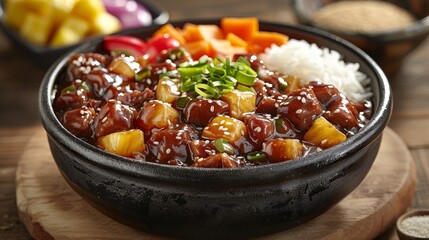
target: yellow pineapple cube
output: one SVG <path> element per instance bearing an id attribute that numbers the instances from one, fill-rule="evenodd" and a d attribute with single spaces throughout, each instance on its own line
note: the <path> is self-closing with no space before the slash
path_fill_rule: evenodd
<path id="1" fill-rule="evenodd" d="M 86 35 L 89 30 L 89 24 L 83 19 L 72 16 L 69 16 L 60 26 L 54 34 L 51 40 L 50 44 L 52 47 L 56 47 L 68 45 L 76 43 L 82 40 Z"/>
<path id="2" fill-rule="evenodd" d="M 255 111 L 256 103 L 256 93 L 251 92 L 247 91 L 234 90 L 224 94 L 221 98 L 221 100 L 225 101 L 229 106 L 230 110 L 230 114 L 232 117 L 240 119 L 244 113 L 251 112 Z"/>
<path id="3" fill-rule="evenodd" d="M 170 103 L 172 103 L 179 98 L 181 93 L 179 90 L 179 80 L 177 79 L 171 79 L 167 77 L 160 79 L 157 85 L 155 95 L 158 100 Z"/>
<path id="4" fill-rule="evenodd" d="M 270 162 L 281 162 L 295 159 L 301 157 L 303 153 L 303 146 L 299 140 L 297 139 L 276 139 L 263 144 L 263 151 L 266 152 L 269 158 Z"/>
<path id="5" fill-rule="evenodd" d="M 179 118 L 180 116 L 178 111 L 169 104 L 158 100 L 151 100 L 145 104 L 137 120 L 137 126 L 141 129 L 145 131 L 150 130 L 154 128 L 158 129 L 162 129 L 170 127 L 179 122 Z"/>
<path id="6" fill-rule="evenodd" d="M 60 47 L 76 43 L 80 41 L 82 39 L 80 35 L 71 29 L 69 28 L 60 28 L 55 34 L 50 43 L 50 46 L 55 47 Z"/>
<path id="7" fill-rule="evenodd" d="M 106 12 L 105 8 L 102 2 L 102 0 L 78 0 L 73 7 L 72 11 L 71 9 L 71 14 L 78 17 L 86 19 L 91 22 L 93 20 L 100 14 L 104 12 Z"/>
<path id="8" fill-rule="evenodd" d="M 53 11 L 52 15 L 54 28 L 55 28 L 59 27 L 62 23 L 69 15 L 76 2 L 76 0 L 52 0 L 53 6 Z"/>
<path id="9" fill-rule="evenodd" d="M 118 18 L 107 12 L 104 12 L 99 14 L 94 18 L 91 21 L 92 34 L 98 35 L 99 34 L 110 34 L 116 32 L 120 30 L 122 26 Z"/>
<path id="10" fill-rule="evenodd" d="M 90 29 L 90 25 L 89 24 L 85 19 L 77 17 L 72 16 L 68 16 L 60 26 L 59 28 L 68 28 L 74 31 L 75 32 L 82 38 L 86 36 Z"/>
<path id="11" fill-rule="evenodd" d="M 319 147 L 326 148 L 331 147 L 340 143 L 346 140 L 346 135 L 339 131 L 336 127 L 323 117 L 319 117 L 314 121 L 312 125 L 304 135 L 304 140 L 312 143 Z"/>
<path id="12" fill-rule="evenodd" d="M 203 130 L 202 137 L 208 139 L 216 139 L 223 138 L 227 140 L 231 143 L 234 143 L 242 137 L 247 133 L 247 129 L 245 124 L 241 121 L 237 119 L 222 115 L 219 115 L 212 120 Z"/>
<path id="13" fill-rule="evenodd" d="M 4 15 L 4 20 L 7 25 L 15 29 L 20 30 L 24 22 L 27 15 L 30 14 L 36 14 L 43 17 L 49 17 L 52 11 L 52 5 L 50 0 L 9 0 L 5 2 Z"/>
<path id="14" fill-rule="evenodd" d="M 127 157 L 131 156 L 135 153 L 141 153 L 145 150 L 144 135 L 142 131 L 137 129 L 133 129 L 127 131 L 117 132 L 109 134 L 98 139 L 98 146 L 107 151 L 115 154 Z"/>
<path id="15" fill-rule="evenodd" d="M 130 81 L 135 79 L 136 72 L 135 74 L 135 72 L 131 67 L 124 59 L 120 58 L 116 58 L 109 64 L 108 69 L 109 71 L 122 76 L 124 79 Z"/>
<path id="16" fill-rule="evenodd" d="M 34 13 L 30 13 L 26 15 L 20 30 L 20 35 L 32 43 L 39 45 L 43 45 L 47 43 L 50 36 L 52 24 L 52 19 L 49 17 L 43 17 Z"/>

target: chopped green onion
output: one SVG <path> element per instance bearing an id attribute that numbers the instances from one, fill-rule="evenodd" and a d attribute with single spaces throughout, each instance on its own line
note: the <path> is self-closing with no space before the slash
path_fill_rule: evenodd
<path id="1" fill-rule="evenodd" d="M 216 89 L 212 87 L 207 84 L 200 83 L 195 85 L 195 92 L 196 92 L 203 97 L 208 98 L 218 98 L 215 96 L 219 95 L 217 90 Z"/>
<path id="2" fill-rule="evenodd" d="M 258 161 L 258 162 L 266 160 L 268 158 L 268 154 L 266 152 L 260 151 L 257 151 L 253 152 L 249 152 L 247 155 L 247 159 L 252 162 Z"/>
<path id="3" fill-rule="evenodd" d="M 246 91 L 256 93 L 255 89 L 252 87 L 247 86 L 239 84 L 238 86 L 237 84 L 237 89 L 242 91 Z"/>
<path id="4" fill-rule="evenodd" d="M 233 154 L 235 153 L 234 149 L 228 141 L 229 140 L 227 140 L 223 138 L 218 138 L 220 139 L 216 139 L 213 143 L 215 147 L 218 151 L 222 153 L 225 152 L 229 154 Z"/>
<path id="5" fill-rule="evenodd" d="M 181 79 L 180 88 L 182 92 L 195 92 L 201 96 L 207 98 L 219 98 L 223 93 L 231 91 L 235 89 L 244 89 L 244 91 L 254 91 L 253 86 L 257 77 L 257 73 L 250 67 L 250 63 L 244 58 L 239 58 L 237 62 L 231 62 L 229 58 L 225 58 L 225 62 L 218 58 L 213 60 L 205 56 L 200 58 L 198 62 L 196 62 L 181 64 L 178 69 Z"/>
<path id="6" fill-rule="evenodd" d="M 151 69 L 148 65 L 148 67 L 146 67 L 142 69 L 136 73 L 136 81 L 142 82 L 143 81 L 151 77 Z"/>
<path id="7" fill-rule="evenodd" d="M 181 97 L 176 100 L 174 105 L 177 107 L 184 108 L 186 105 L 191 99 L 191 98 L 187 96 L 185 97 Z"/>

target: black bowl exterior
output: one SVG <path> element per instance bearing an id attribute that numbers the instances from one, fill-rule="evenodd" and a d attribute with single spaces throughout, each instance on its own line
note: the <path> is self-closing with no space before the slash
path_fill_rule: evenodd
<path id="1" fill-rule="evenodd" d="M 359 63 L 363 72 L 373 79 L 371 87 L 374 93 L 374 114 L 371 120 L 357 135 L 334 147 L 300 159 L 282 163 L 235 169 L 206 169 L 169 166 L 152 163 L 135 161 L 107 153 L 78 139 L 65 130 L 56 118 L 51 105 L 53 88 L 59 75 L 63 74 L 67 57 L 74 52 L 94 51 L 100 44 L 100 38 L 79 47 L 60 60 L 48 71 L 40 89 L 39 108 L 44 126 L 47 132 L 52 154 L 60 171 L 69 184 L 89 203 L 112 218 L 131 226 L 161 235 L 189 239 L 239 239 L 264 235 L 280 231 L 303 223 L 323 213 L 341 200 L 357 187 L 367 174 L 377 154 L 380 145 L 382 133 L 390 117 L 392 105 L 390 90 L 386 77 L 373 60 L 360 50 L 347 42 L 332 35 L 309 28 L 260 22 L 261 30 L 283 32 L 292 38 L 303 39 L 342 53 L 346 61 Z M 130 31 L 126 34 L 147 38 L 157 28 L 151 28 L 140 31 Z M 218 19 L 217 20 L 191 21 L 198 24 L 219 23 Z M 175 26 L 182 26 L 185 22 L 175 22 Z"/>
<path id="2" fill-rule="evenodd" d="M 429 1 L 425 0 L 388 0 L 391 2 L 411 12 L 418 20 L 408 28 L 404 29 L 381 33 L 367 34 L 363 34 L 341 31 L 337 31 L 333 29 L 324 29 L 352 43 L 362 49 L 374 59 L 381 67 L 387 75 L 393 76 L 400 68 L 405 57 L 420 45 L 426 39 L 429 34 Z M 323 6 L 330 3 L 339 1 L 341 0 L 294 0 L 294 6 L 296 15 L 299 23 L 320 28 L 324 28 L 312 20 L 314 14 Z"/>
<path id="3" fill-rule="evenodd" d="M 81 43 L 89 40 L 89 38 L 79 43 L 66 46 L 62 47 L 55 48 L 40 46 L 35 45 L 29 42 L 20 36 L 18 32 L 10 28 L 5 24 L 3 20 L 4 10 L 4 1 L 0 0 L 0 28 L 5 34 L 18 48 L 30 56 L 35 62 L 43 68 L 46 69 L 54 63 L 54 61 L 61 57 L 62 55 L 71 50 Z M 165 9 L 154 1 L 148 0 L 136 0 L 146 7 L 152 16 L 154 25 L 161 25 L 166 23 L 169 19 L 169 15 Z M 121 34 L 125 30 L 119 32 L 116 34 Z"/>

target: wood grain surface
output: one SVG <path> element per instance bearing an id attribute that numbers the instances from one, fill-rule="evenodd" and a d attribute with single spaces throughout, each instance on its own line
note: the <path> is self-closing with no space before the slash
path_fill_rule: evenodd
<path id="1" fill-rule="evenodd" d="M 18 163 L 16 182 L 16 189 L 18 210 L 20 217 L 34 239 L 91 239 L 95 238 L 106 239 L 147 239 L 160 240 L 165 238 L 132 229 L 117 222 L 107 217 L 89 205 L 76 193 L 70 187 L 61 176 L 51 155 L 44 130 L 40 128 L 31 139 Z M 389 127 L 384 133 L 380 151 L 368 175 L 355 190 L 338 204 L 327 212 L 305 224 L 285 231 L 258 239 L 262 240 L 293 239 L 372 239 L 388 228 L 406 210 L 412 199 L 415 187 L 416 177 L 414 162 L 408 149 L 404 143 Z"/>
<path id="2" fill-rule="evenodd" d="M 40 129 L 40 122 L 37 109 L 37 98 L 39 85 L 46 70 L 39 67 L 35 61 L 31 59 L 16 46 L 0 31 L 0 239 L 24 240 L 32 238 L 19 218 L 16 204 L 15 181 L 17 164 L 32 135 Z M 429 73 L 428 69 L 429 55 L 429 38 L 406 58 L 402 67 L 396 76 L 389 78 L 394 96 L 394 109 L 389 125 L 404 141 L 408 147 L 415 162 L 417 178 L 416 190 L 409 210 L 421 208 L 429 208 L 429 84 Z M 254 16 L 264 20 L 295 24 L 295 15 L 290 7 L 292 0 L 219 0 L 213 1 L 177 0 L 155 0 L 159 4 L 164 6 L 170 14 L 170 19 L 177 20 L 188 18 L 209 18 L 227 16 Z M 398 240 L 393 224 L 385 233 L 380 233 L 376 239 Z"/>

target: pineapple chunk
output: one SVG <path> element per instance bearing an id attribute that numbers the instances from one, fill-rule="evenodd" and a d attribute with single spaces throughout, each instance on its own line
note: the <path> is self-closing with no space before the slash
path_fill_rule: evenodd
<path id="1" fill-rule="evenodd" d="M 72 15 L 86 19 L 91 22 L 100 14 L 104 12 L 106 12 L 105 8 L 102 2 L 102 0 L 78 0 L 75 4 L 71 12 Z"/>
<path id="2" fill-rule="evenodd" d="M 216 139 L 223 138 L 227 140 L 231 143 L 234 143 L 247 133 L 247 129 L 245 124 L 241 121 L 227 116 L 219 115 L 212 120 L 203 130 L 202 135 L 203 138 L 212 139 Z"/>
<path id="3" fill-rule="evenodd" d="M 116 32 L 120 30 L 122 26 L 118 18 L 114 16 L 107 12 L 103 12 L 103 13 L 98 14 L 95 18 L 91 20 L 91 33 L 96 35 L 101 34 L 110 34 Z"/>
<path id="4" fill-rule="evenodd" d="M 172 103 L 177 100 L 180 96 L 179 86 L 179 80 L 177 79 L 171 79 L 167 77 L 160 79 L 157 85 L 156 91 L 155 93 L 158 100 L 170 103 Z"/>
<path id="5" fill-rule="evenodd" d="M 22 36 L 30 42 L 39 45 L 43 45 L 47 43 L 50 36 L 52 24 L 52 19 L 49 17 L 43 17 L 37 14 L 29 13 L 25 17 L 23 24 L 21 27 L 20 32 L 21 36 Z"/>
<path id="6" fill-rule="evenodd" d="M 69 16 L 60 26 L 56 32 L 51 40 L 50 45 L 55 47 L 67 45 L 76 43 L 82 40 L 86 35 L 89 30 L 89 24 L 83 19 L 73 16 Z"/>
<path id="7" fill-rule="evenodd" d="M 263 151 L 266 152 L 269 158 L 270 162 L 281 162 L 295 159 L 301 157 L 303 152 L 303 146 L 299 140 L 297 139 L 278 139 L 267 142 L 266 141 L 263 145 Z"/>
<path id="8" fill-rule="evenodd" d="M 89 23 L 82 18 L 72 16 L 68 16 L 60 26 L 60 28 L 68 28 L 74 31 L 82 38 L 89 32 L 90 28 L 90 27 Z"/>
<path id="9" fill-rule="evenodd" d="M 319 117 L 314 121 L 312 125 L 304 135 L 304 140 L 312 143 L 320 147 L 327 148 L 331 147 L 340 143 L 346 140 L 346 136 L 336 128 L 336 127 L 323 117 Z"/>
<path id="10" fill-rule="evenodd" d="M 5 13 L 4 20 L 7 25 L 20 31 L 24 23 L 25 19 L 28 14 L 36 14 L 42 18 L 50 16 L 52 9 L 52 4 L 50 0 L 9 0 L 5 2 Z"/>
<path id="11" fill-rule="evenodd" d="M 145 104 L 138 117 L 136 121 L 137 126 L 141 129 L 145 131 L 152 130 L 150 129 L 156 128 L 160 129 L 167 128 L 179 122 L 179 112 L 169 104 L 158 100 L 151 100 Z"/>
<path id="12" fill-rule="evenodd" d="M 123 156 L 129 157 L 133 155 L 133 153 L 143 152 L 145 150 L 144 135 L 142 131 L 137 129 L 133 129 L 131 130 L 111 133 L 98 139 L 98 146 L 103 149 L 111 153 Z"/>
<path id="13" fill-rule="evenodd" d="M 135 79 L 136 72 L 135 74 L 135 72 L 131 67 L 124 59 L 120 58 L 116 58 L 109 64 L 108 69 L 109 71 L 122 76 L 124 79 L 130 81 Z"/>
<path id="14" fill-rule="evenodd" d="M 244 113 L 251 112 L 255 111 L 256 103 L 256 93 L 246 91 L 234 90 L 224 94 L 220 99 L 228 103 L 230 110 L 230 115 L 235 118 L 240 119 Z"/>
<path id="15" fill-rule="evenodd" d="M 76 2 L 76 0 L 52 0 L 53 6 L 53 13 L 52 13 L 54 28 L 56 28 L 60 26 L 62 22 L 66 20 L 74 6 Z"/>
<path id="16" fill-rule="evenodd" d="M 50 46 L 55 47 L 59 47 L 76 43 L 80 41 L 81 39 L 81 37 L 76 32 L 69 28 L 60 28 L 55 34 L 50 43 Z"/>

